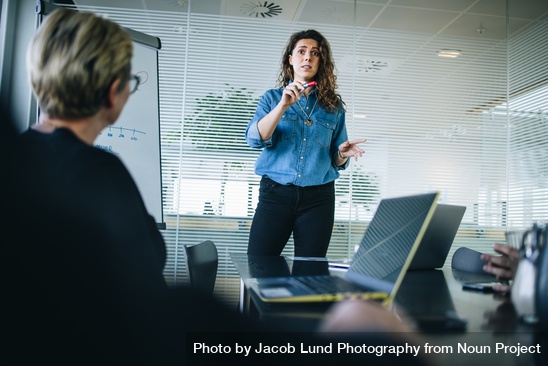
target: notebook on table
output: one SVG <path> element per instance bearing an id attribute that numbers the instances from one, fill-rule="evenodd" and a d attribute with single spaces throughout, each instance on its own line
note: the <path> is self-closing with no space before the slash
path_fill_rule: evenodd
<path id="1" fill-rule="evenodd" d="M 416 253 L 408 269 L 409 270 L 429 270 L 443 267 L 466 210 L 465 206 L 452 205 L 446 204 L 438 204 L 436 208 L 433 216 L 419 245 Z"/>
<path id="2" fill-rule="evenodd" d="M 332 274 L 309 276 L 294 276 L 259 278 L 248 280 L 247 284 L 264 302 L 331 302 L 351 298 L 358 298 L 390 302 L 395 296 L 435 210 L 439 193 L 424 194 L 385 199 L 381 200 L 373 218 L 363 236 L 358 249 L 352 258 L 348 270 L 342 275 Z"/>

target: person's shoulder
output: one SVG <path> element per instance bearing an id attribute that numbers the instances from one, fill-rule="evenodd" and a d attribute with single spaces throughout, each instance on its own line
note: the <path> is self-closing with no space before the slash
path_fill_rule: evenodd
<path id="1" fill-rule="evenodd" d="M 94 158 L 99 159 L 107 163 L 118 165 L 123 165 L 122 160 L 117 156 L 115 151 L 105 147 L 97 145 L 89 146 L 89 154 L 93 156 Z"/>
<path id="2" fill-rule="evenodd" d="M 90 145 L 81 140 L 69 129 L 60 128 L 50 133 L 44 133 L 30 129 L 22 134 L 21 137 L 25 141 L 25 145 L 33 152 L 32 156 L 38 163 L 47 165 L 54 169 L 65 171 L 64 177 L 69 180 L 82 179 L 90 179 L 94 181 L 108 176 L 111 179 L 122 176 L 127 179 L 130 175 L 121 159 L 116 155 L 115 151 L 108 148 L 94 145 Z"/>
<path id="3" fill-rule="evenodd" d="M 115 152 L 106 150 L 100 147 L 94 146 L 90 146 L 80 155 L 80 159 L 86 162 L 86 169 L 90 172 L 99 176 L 110 176 L 112 180 L 114 178 L 127 180 L 128 179 L 132 180 L 130 173 L 123 161 L 117 156 Z"/>
<path id="4" fill-rule="evenodd" d="M 274 100 L 278 100 L 281 96 L 283 93 L 284 88 L 282 87 L 277 87 L 279 88 L 274 88 L 266 90 L 262 95 L 261 98 L 263 99 Z"/>
<path id="5" fill-rule="evenodd" d="M 346 105 L 341 96 L 339 94 L 337 98 L 338 100 L 338 104 L 337 109 L 343 113 L 347 112 L 346 111 Z"/>
<path id="6" fill-rule="evenodd" d="M 268 89 L 264 92 L 265 95 L 274 94 L 279 94 L 283 93 L 284 87 L 282 86 L 280 87 L 276 87 Z"/>
<path id="7" fill-rule="evenodd" d="M 117 156 L 115 151 L 109 146 L 102 146 L 94 144 L 91 145 L 79 139 L 70 129 L 60 128 L 55 131 L 52 135 L 56 142 L 65 144 L 64 148 L 66 152 L 70 149 L 73 154 L 75 159 L 85 160 L 89 163 L 123 165 L 121 159 Z"/>

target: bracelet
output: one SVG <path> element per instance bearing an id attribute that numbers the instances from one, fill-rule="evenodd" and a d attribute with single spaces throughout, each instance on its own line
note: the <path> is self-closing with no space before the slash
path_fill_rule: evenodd
<path id="1" fill-rule="evenodd" d="M 340 150 L 338 150 L 338 154 L 340 158 L 344 160 L 348 159 L 349 158 L 342 155 Z"/>

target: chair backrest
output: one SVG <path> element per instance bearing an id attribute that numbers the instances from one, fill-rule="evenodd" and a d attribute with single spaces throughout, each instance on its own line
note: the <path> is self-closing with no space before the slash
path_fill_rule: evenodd
<path id="1" fill-rule="evenodd" d="M 215 244 L 209 239 L 198 244 L 192 245 L 184 245 L 183 247 L 185 252 L 188 276 L 189 276 L 190 285 L 200 289 L 205 292 L 213 294 L 216 279 L 218 264 L 218 253 Z"/>

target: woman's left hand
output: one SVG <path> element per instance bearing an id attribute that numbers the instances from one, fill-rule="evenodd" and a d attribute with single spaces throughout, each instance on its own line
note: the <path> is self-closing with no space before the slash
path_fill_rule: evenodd
<path id="1" fill-rule="evenodd" d="M 339 151 L 340 155 L 346 157 L 350 158 L 353 157 L 357 161 L 359 157 L 363 155 L 364 151 L 357 145 L 366 141 L 366 139 L 359 139 L 361 140 L 347 141 L 346 141 L 340 145 L 339 146 Z"/>

